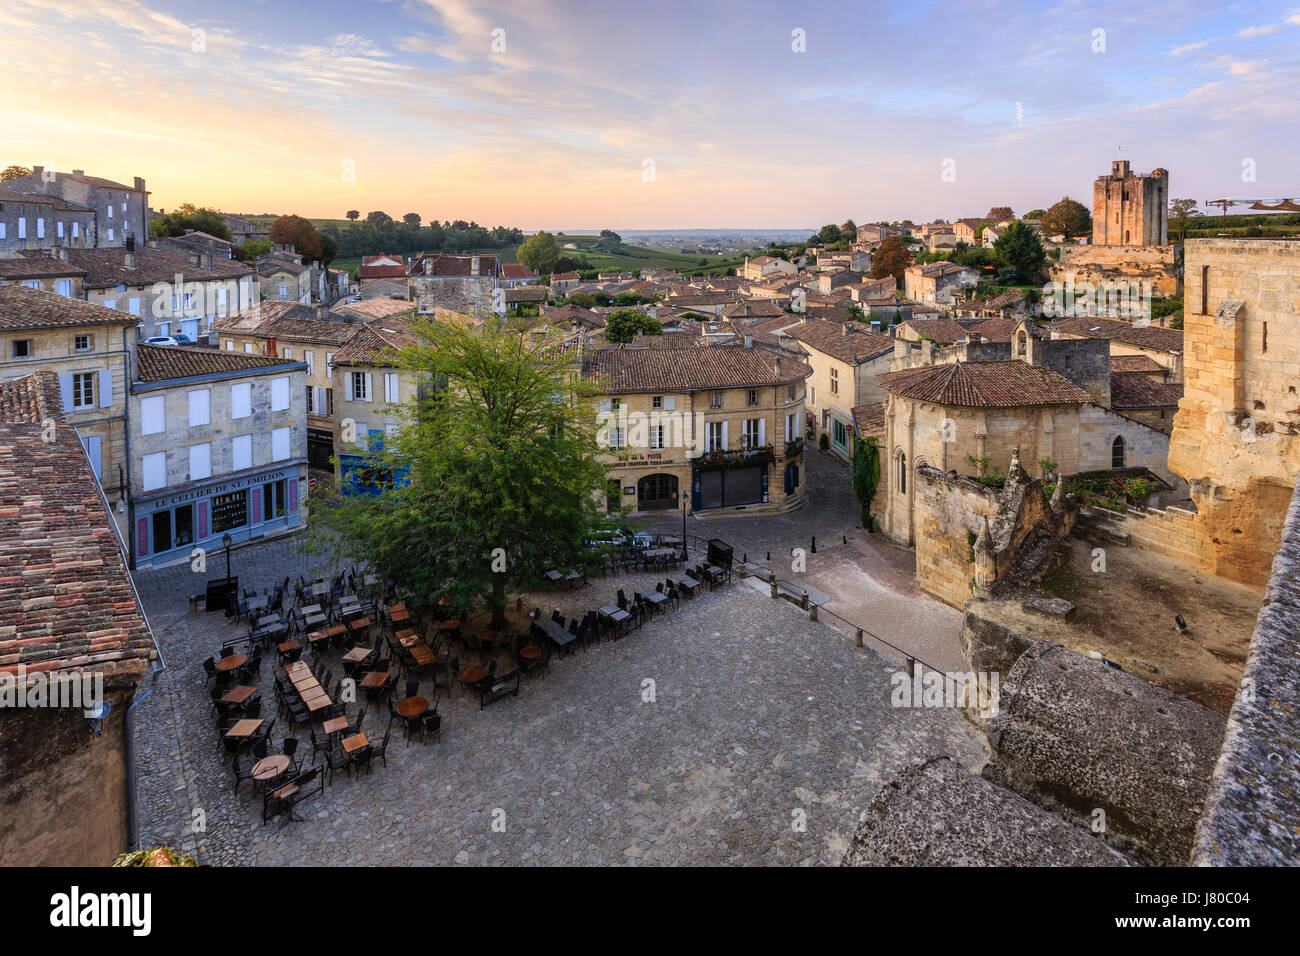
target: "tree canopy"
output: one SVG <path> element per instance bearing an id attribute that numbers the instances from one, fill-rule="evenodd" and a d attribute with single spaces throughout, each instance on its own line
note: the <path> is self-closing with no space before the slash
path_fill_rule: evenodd
<path id="1" fill-rule="evenodd" d="M 6 182 L 25 177 L 32 173 L 32 169 L 18 165 L 9 165 L 0 172 L 0 182 Z"/>
<path id="2" fill-rule="evenodd" d="M 1040 216 L 1042 232 L 1047 236 L 1062 235 L 1067 240 L 1089 234 L 1092 227 L 1091 215 L 1087 208 L 1080 203 L 1068 197 L 1064 197 Z"/>
<path id="3" fill-rule="evenodd" d="M 1023 283 L 1037 280 L 1041 274 L 1046 261 L 1046 254 L 1038 237 L 1030 226 L 1021 221 L 1015 221 L 1005 229 L 1000 237 L 994 242 L 993 251 L 1008 268 L 1014 270 L 1016 281 Z"/>
<path id="4" fill-rule="evenodd" d="M 539 231 L 522 243 L 516 251 L 516 258 L 523 264 L 540 275 L 547 275 L 555 271 L 556 264 L 560 256 L 559 246 L 550 232 Z"/>
<path id="5" fill-rule="evenodd" d="M 304 262 L 314 261 L 322 259 L 323 247 L 321 236 L 312 223 L 303 217 L 295 215 L 284 215 L 275 220 L 271 226 L 269 235 L 272 243 L 292 245 L 297 253 L 303 257 Z"/>
<path id="6" fill-rule="evenodd" d="M 150 233 L 152 238 L 156 238 L 185 235 L 186 228 L 202 232 L 230 241 L 229 230 L 220 212 L 209 208 L 197 208 L 190 204 L 183 204 L 171 213 L 150 217 Z"/>
<path id="7" fill-rule="evenodd" d="M 904 281 L 903 271 L 913 262 L 912 256 L 902 239 L 896 236 L 892 236 L 883 240 L 873 256 L 871 275 L 873 279 L 880 279 L 892 275 L 901 287 Z"/>
<path id="8" fill-rule="evenodd" d="M 492 628 L 504 629 L 507 588 L 528 589 L 540 584 L 549 568 L 591 570 L 603 559 L 589 545 L 593 532 L 604 522 L 605 467 L 599 462 L 590 383 L 571 380 L 568 354 L 550 342 L 505 330 L 478 330 L 453 324 L 418 320 L 412 326 L 420 342 L 393 356 L 394 363 L 439 386 L 418 402 L 403 408 L 404 425 L 373 456 L 378 466 L 409 469 L 409 483 L 372 496 L 324 497 L 312 508 L 317 547 L 364 561 L 378 576 L 394 582 L 417 609 L 431 608 L 444 596 L 456 606 L 486 605 L 492 612 Z"/>
<path id="9" fill-rule="evenodd" d="M 633 309 L 619 309 L 608 315 L 605 333 L 606 342 L 623 344 L 630 342 L 637 334 L 652 335 L 663 335 L 663 329 L 660 322 L 647 314 Z"/>
<path id="10" fill-rule="evenodd" d="M 1189 219 L 1200 215 L 1195 199 L 1175 199 L 1170 200 L 1169 215 L 1169 221 L 1177 227 L 1180 240 L 1185 240 Z"/>

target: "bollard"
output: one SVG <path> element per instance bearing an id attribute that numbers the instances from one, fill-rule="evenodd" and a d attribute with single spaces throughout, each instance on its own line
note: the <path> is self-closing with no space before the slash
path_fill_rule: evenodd
<path id="1" fill-rule="evenodd" d="M 858 649 L 864 647 L 863 632 L 862 628 L 856 628 L 855 645 Z"/>
<path id="2" fill-rule="evenodd" d="M 818 622 L 818 605 L 812 604 L 809 610 L 809 618 L 810 622 Z"/>
<path id="3" fill-rule="evenodd" d="M 807 591 L 803 591 L 801 597 L 800 606 L 802 610 L 809 610 L 809 596 Z"/>
<path id="4" fill-rule="evenodd" d="M 811 553 L 815 554 L 817 552 L 816 543 L 816 539 L 814 535 L 811 540 Z"/>
<path id="5" fill-rule="evenodd" d="M 778 598 L 778 588 L 774 573 L 769 573 L 770 595 L 772 599 Z"/>
<path id="6" fill-rule="evenodd" d="M 847 544 L 847 535 L 842 535 L 842 542 L 843 544 Z"/>
<path id="7" fill-rule="evenodd" d="M 772 559 L 770 550 L 769 549 L 766 553 L 766 559 L 769 563 Z"/>
<path id="8" fill-rule="evenodd" d="M 915 666 L 916 662 L 914 658 L 910 656 L 906 656 L 906 668 L 909 678 L 915 678 Z"/>

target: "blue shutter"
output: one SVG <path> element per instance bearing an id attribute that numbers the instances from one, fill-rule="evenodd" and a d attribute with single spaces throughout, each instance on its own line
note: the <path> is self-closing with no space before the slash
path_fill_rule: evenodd
<path id="1" fill-rule="evenodd" d="M 99 407 L 104 408 L 112 407 L 113 402 L 112 387 L 112 374 L 111 370 L 99 370 Z"/>
<path id="2" fill-rule="evenodd" d="M 73 396 L 72 391 L 72 374 L 60 374 L 58 378 L 62 398 L 63 410 L 65 414 L 69 413 L 73 410 L 72 405 Z"/>

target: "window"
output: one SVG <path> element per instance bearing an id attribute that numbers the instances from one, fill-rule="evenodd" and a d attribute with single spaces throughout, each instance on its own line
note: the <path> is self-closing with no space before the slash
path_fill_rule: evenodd
<path id="1" fill-rule="evenodd" d="M 293 356 L 291 348 L 283 348 L 281 351 L 281 357 L 287 360 L 291 360 Z"/>
<path id="2" fill-rule="evenodd" d="M 234 342 L 231 340 L 225 340 L 225 350 L 230 351 L 234 351 Z"/>
<path id="3" fill-rule="evenodd" d="M 665 426 L 661 425 L 652 425 L 649 429 L 649 447 L 654 450 L 662 450 L 665 446 L 664 440 Z"/>
<path id="4" fill-rule="evenodd" d="M 1208 291 L 1209 265 L 1202 265 L 1201 270 L 1201 302 L 1200 313 L 1204 315 L 1208 314 L 1209 290 Z"/>
<path id="5" fill-rule="evenodd" d="M 71 376 L 72 380 L 73 409 L 95 407 L 95 387 L 94 383 L 96 377 L 94 373 L 75 373 Z"/>
<path id="6" fill-rule="evenodd" d="M 304 350 L 304 357 L 307 367 L 307 376 L 311 378 L 314 374 L 314 354 L 312 350 Z"/>
<path id="7" fill-rule="evenodd" d="M 14 340 L 12 347 L 12 354 L 14 358 L 23 358 L 31 356 L 31 340 Z"/>
<path id="8" fill-rule="evenodd" d="M 652 409 L 663 409 L 663 396 L 652 396 Z"/>
<path id="9" fill-rule="evenodd" d="M 148 491 L 164 487 L 166 483 L 166 452 L 158 452 L 142 456 L 142 474 L 143 490 Z"/>
<path id="10" fill-rule="evenodd" d="M 368 443 L 368 424 L 363 421 L 355 421 L 353 426 L 354 430 L 353 444 L 359 447 L 367 447 Z"/>
<path id="11" fill-rule="evenodd" d="M 278 295 L 281 300 L 287 298 L 287 286 L 282 283 L 278 285 Z"/>
<path id="12" fill-rule="evenodd" d="M 761 431 L 760 426 L 763 419 L 745 419 L 743 429 L 743 448 L 753 449 L 760 446 L 760 435 Z"/>
<path id="13" fill-rule="evenodd" d="M 333 365 L 334 353 L 326 352 L 327 370 L 327 376 L 332 377 L 333 371 Z"/>
<path id="14" fill-rule="evenodd" d="M 397 373 L 384 373 L 384 388 L 385 392 L 384 401 L 390 404 L 396 404 L 400 402 L 399 393 L 399 377 Z"/>
<path id="15" fill-rule="evenodd" d="M 128 300 L 128 309 L 129 313 L 137 317 L 141 315 L 141 301 L 139 297 L 130 297 Z"/>
<path id="16" fill-rule="evenodd" d="M 252 467 L 252 435 L 241 435 L 232 437 L 232 470 L 237 471 L 244 470 Z"/>
<path id="17" fill-rule="evenodd" d="M 900 494 L 906 494 L 907 488 L 907 470 L 906 455 L 900 451 L 898 458 L 898 489 Z"/>
<path id="18" fill-rule="evenodd" d="M 0 220 L 0 240 L 7 238 L 6 233 L 6 223 Z"/>
<path id="19" fill-rule="evenodd" d="M 351 398 L 356 401 L 366 402 L 370 401 L 369 390 L 370 374 L 362 372 L 352 372 L 350 375 L 351 389 L 352 393 Z"/>
<path id="20" fill-rule="evenodd" d="M 252 354 L 254 352 L 252 343 L 244 343 L 244 352 L 248 354 Z"/>
<path id="21" fill-rule="evenodd" d="M 26 238 L 26 217 L 19 217 L 17 221 L 18 231 L 18 238 L 22 239 Z"/>
<path id="22" fill-rule="evenodd" d="M 251 416 L 251 383 L 239 383 L 231 386 L 231 412 L 229 417 L 233 420 Z"/>
<path id="23" fill-rule="evenodd" d="M 722 407 L 723 399 L 723 393 L 719 391 L 715 391 L 710 394 L 710 408 L 718 409 Z"/>
<path id="24" fill-rule="evenodd" d="M 305 386 L 306 394 L 306 409 L 309 414 L 317 414 L 314 399 L 315 392 L 315 388 L 310 385 Z"/>
<path id="25" fill-rule="evenodd" d="M 261 520 L 268 521 L 285 516 L 286 510 L 286 480 L 264 483 L 262 496 L 263 510 Z"/>
<path id="26" fill-rule="evenodd" d="M 325 388 L 326 406 L 324 413 L 324 415 L 332 417 L 334 412 L 333 399 L 333 392 L 332 388 Z"/>
<path id="27" fill-rule="evenodd" d="M 758 404 L 758 389 L 749 389 L 747 395 L 747 404 L 750 406 L 754 406 Z"/>
<path id="28" fill-rule="evenodd" d="M 1112 443 L 1112 468 L 1119 469 L 1125 467 L 1125 442 L 1123 436 L 1117 436 Z"/>
<path id="29" fill-rule="evenodd" d="M 44 238 L 45 232 L 45 222 L 44 218 L 39 217 L 36 219 L 37 231 L 37 238 Z"/>
<path id="30" fill-rule="evenodd" d="M 839 395 L 838 369 L 832 367 L 830 370 L 830 390 L 833 395 Z"/>
<path id="31" fill-rule="evenodd" d="M 787 387 L 787 401 L 794 401 L 796 397 L 795 386 L 792 384 Z"/>
<path id="32" fill-rule="evenodd" d="M 204 426 L 210 424 L 210 389 L 199 389 L 188 391 L 188 423 L 190 427 Z"/>
<path id="33" fill-rule="evenodd" d="M 107 208 L 107 218 L 112 220 L 113 216 L 113 208 L 110 202 Z"/>
<path id="34" fill-rule="evenodd" d="M 247 504 L 247 489 L 215 497 L 211 500 L 212 530 L 214 535 L 236 528 L 244 527 L 248 523 Z"/>
<path id="35" fill-rule="evenodd" d="M 290 380 L 288 376 L 271 379 L 271 411 L 277 411 L 288 410 L 290 402 Z"/>
<path id="36" fill-rule="evenodd" d="M 108 234 L 108 241 L 112 242 L 115 239 L 114 230 L 112 227 L 107 230 Z"/>
<path id="37" fill-rule="evenodd" d="M 610 447 L 617 449 L 626 447 L 627 443 L 625 429 L 619 427 L 615 427 L 610 430 Z"/>
<path id="38" fill-rule="evenodd" d="M 815 407 L 817 404 L 817 395 L 816 388 L 810 385 L 809 392 L 809 405 Z"/>
<path id="39" fill-rule="evenodd" d="M 287 460 L 291 453 L 291 427 L 283 427 L 272 430 L 272 461 L 278 461 Z"/>
<path id="40" fill-rule="evenodd" d="M 834 419 L 832 425 L 832 442 L 841 449 L 847 451 L 847 428 L 845 424 L 838 419 Z"/>
<path id="41" fill-rule="evenodd" d="M 106 299 L 102 301 L 102 305 L 106 308 L 112 309 L 115 308 L 115 299 Z"/>
<path id="42" fill-rule="evenodd" d="M 161 396 L 150 396 L 141 399 L 140 405 L 141 413 L 141 434 L 146 435 L 163 433 L 165 429 L 165 398 Z"/>
<path id="43" fill-rule="evenodd" d="M 726 445 L 726 422 L 711 422 L 707 424 L 706 443 L 706 451 L 712 451 L 725 449 Z"/>
<path id="44" fill-rule="evenodd" d="M 79 238 L 80 232 L 79 226 L 81 226 L 77 220 L 72 223 L 72 237 L 75 239 Z"/>
<path id="45" fill-rule="evenodd" d="M 211 477 L 211 446 L 209 442 L 189 446 L 189 475 L 191 482 Z"/>
<path id="46" fill-rule="evenodd" d="M 56 282 L 56 291 L 60 296 L 67 297 L 72 297 L 72 281 L 69 279 L 58 279 Z"/>

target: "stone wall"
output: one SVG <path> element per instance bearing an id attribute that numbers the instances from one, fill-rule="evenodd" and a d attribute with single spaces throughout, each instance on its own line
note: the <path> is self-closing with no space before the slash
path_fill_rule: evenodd
<path id="1" fill-rule="evenodd" d="M 1277 240 L 1206 240 L 1187 242 L 1187 286 L 1184 311 L 1185 391 L 1173 424 L 1168 460 L 1169 470 L 1187 479 L 1198 516 L 1195 529 L 1209 551 L 1206 570 L 1262 590 L 1265 583 L 1300 466 L 1300 273 L 1300 243 Z"/>
<path id="2" fill-rule="evenodd" d="M 1094 283 L 1140 280 L 1151 281 L 1155 295 L 1172 295 L 1177 293 L 1179 282 L 1176 247 L 1172 245 L 1137 246 L 1133 245 L 1063 245 L 1060 260 L 1050 269 L 1052 281 L 1064 283 L 1071 277 L 1075 285 L 1084 282 Z"/>
<path id="3" fill-rule="evenodd" d="M 1225 730 L 1225 718 L 1189 700 L 1055 644 L 1042 641 L 1017 659 L 1000 691 L 999 711 L 987 728 L 992 757 L 981 773 L 987 780 L 1006 787 L 1084 829 L 1093 826 L 1098 808 L 1105 813 L 1102 839 L 1137 862 L 1161 865 L 1184 865 L 1188 861 L 1196 826 Z"/>
<path id="4" fill-rule="evenodd" d="M 493 292 L 497 287 L 497 278 L 490 276 L 434 276 L 416 275 L 409 278 L 409 298 L 416 303 L 417 310 L 422 312 L 442 308 L 468 315 L 484 317 L 493 312 Z"/>
<path id="5" fill-rule="evenodd" d="M 1224 742 L 1211 778 L 1208 796 L 1196 834 L 1191 862 L 1196 865 L 1295 865 L 1300 859 L 1300 763 L 1295 742 L 1300 738 L 1300 656 L 1297 652 L 1297 637 L 1300 633 L 1300 492 L 1298 488 L 1293 497 L 1257 624 L 1238 695 L 1229 717 Z"/>
<path id="6" fill-rule="evenodd" d="M 921 589 L 954 607 L 962 607 L 975 593 L 975 554 L 973 545 L 986 519 L 991 519 L 997 515 L 997 496 L 995 491 L 969 478 L 946 473 L 930 467 L 922 467 L 915 470 L 915 510 L 916 578 Z"/>

